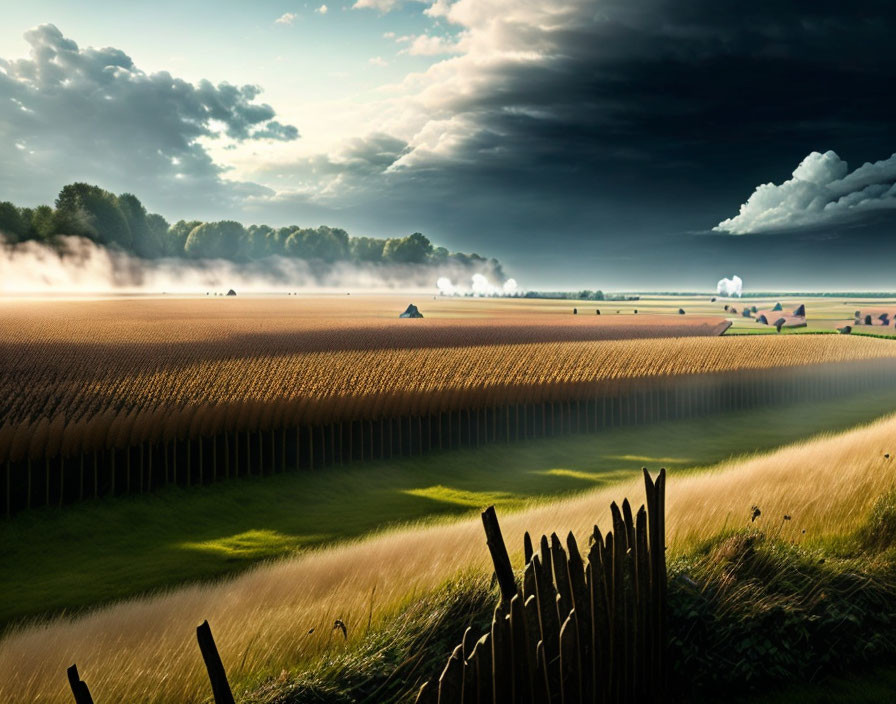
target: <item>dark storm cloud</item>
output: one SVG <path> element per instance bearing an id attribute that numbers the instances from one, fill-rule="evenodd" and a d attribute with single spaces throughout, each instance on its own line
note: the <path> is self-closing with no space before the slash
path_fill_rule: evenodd
<path id="1" fill-rule="evenodd" d="M 468 130 L 455 153 L 459 161 L 475 160 L 483 166 L 503 164 L 541 173 L 558 169 L 574 176 L 586 173 L 612 192 L 616 175 L 605 170 L 607 164 L 637 170 L 647 184 L 657 175 L 643 172 L 647 160 L 651 171 L 665 171 L 677 179 L 682 168 L 733 167 L 726 159 L 747 157 L 749 162 L 788 168 L 814 148 L 838 148 L 843 152 L 857 151 L 859 158 L 882 158 L 879 143 L 896 135 L 892 117 L 896 102 L 891 86 L 896 82 L 890 32 L 896 23 L 896 7 L 891 3 L 771 2 L 721 3 L 701 2 L 611 2 L 557 3 L 560 19 L 543 25 L 537 13 L 528 25 L 524 16 L 488 26 L 500 50 L 538 51 L 541 61 L 509 59 L 471 70 L 470 89 L 449 97 L 439 108 L 468 118 Z M 701 177 L 717 180 L 717 168 Z"/>
<path id="2" fill-rule="evenodd" d="M 397 212 L 438 213 L 435 222 L 468 246 L 485 238 L 491 250 L 519 265 L 547 264 L 557 251 L 577 251 L 575 279 L 627 271 L 635 281 L 645 268 L 643 251 L 711 266 L 702 253 L 709 240 L 686 234 L 707 231 L 733 214 L 758 183 L 784 181 L 807 154 L 832 150 L 853 164 L 884 159 L 896 149 L 896 61 L 892 60 L 892 31 L 896 24 L 896 4 L 888 2 L 772 1 L 721 3 L 708 0 L 592 1 L 521 3 L 510 0 L 439 2 L 428 11 L 458 26 L 463 55 L 439 63 L 426 74 L 430 82 L 419 95 L 429 118 L 382 182 L 370 186 L 384 191 Z M 888 228 L 895 222 L 875 211 L 868 226 Z M 447 200 L 460 206 L 450 213 L 439 206 Z M 795 238 L 791 250 L 801 252 L 805 239 Z M 729 246 L 721 237 L 713 249 Z M 778 264 L 766 261 L 766 273 Z M 828 232 L 822 243 L 839 234 Z"/>
<path id="3" fill-rule="evenodd" d="M 0 172 L 0 189 L 5 199 L 32 201 L 35 184 L 59 184 L 77 180 L 95 181 L 108 188 L 137 192 L 158 209 L 183 210 L 183 206 L 200 199 L 207 205 L 224 206 L 244 196 L 270 194 L 270 190 L 254 184 L 222 181 L 222 168 L 213 162 L 198 140 L 218 137 L 218 129 L 234 140 L 263 139 L 293 140 L 299 137 L 296 128 L 273 121 L 274 109 L 256 101 L 261 90 L 255 86 L 214 85 L 205 80 L 195 85 L 164 72 L 149 74 L 142 72 L 123 51 L 112 48 L 81 48 L 52 25 L 42 25 L 24 35 L 31 47 L 29 59 L 0 61 L 0 159 L 5 167 Z"/>

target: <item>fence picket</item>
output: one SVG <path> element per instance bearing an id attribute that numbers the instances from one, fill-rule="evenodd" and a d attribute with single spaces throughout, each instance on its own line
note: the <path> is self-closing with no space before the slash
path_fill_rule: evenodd
<path id="1" fill-rule="evenodd" d="M 75 700 L 76 704 L 94 704 L 88 687 L 85 682 L 81 680 L 76 665 L 74 664 L 67 669 L 67 678 Z"/>

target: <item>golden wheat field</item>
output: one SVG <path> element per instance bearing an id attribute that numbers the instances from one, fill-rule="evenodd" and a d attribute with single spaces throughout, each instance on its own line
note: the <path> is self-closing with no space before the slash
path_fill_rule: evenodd
<path id="1" fill-rule="evenodd" d="M 132 300 L 5 302 L 0 323 L 0 358 L 4 370 L 0 424 L 0 459 L 51 456 L 57 452 L 81 452 L 189 434 L 241 429 L 252 430 L 332 421 L 430 413 L 488 405 L 552 400 L 617 381 L 896 357 L 896 349 L 879 340 L 826 336 L 781 339 L 719 338 L 728 322 L 701 316 L 561 316 L 552 305 L 532 314 L 537 305 L 518 303 L 519 308 L 471 300 L 466 309 L 475 313 L 464 317 L 455 310 L 461 303 L 448 301 L 444 317 L 419 320 L 395 320 L 395 298 L 356 298 L 360 317 L 347 320 L 348 297 L 306 302 L 287 299 Z M 482 319 L 476 316 L 490 310 L 515 311 L 512 316 Z M 387 321 L 371 312 L 391 311 Z M 55 447 L 42 447 L 43 436 Z"/>
<path id="2" fill-rule="evenodd" d="M 69 700 L 63 669 L 76 660 L 97 701 L 159 702 L 163 701 L 198 702 L 207 698 L 208 683 L 192 631 L 204 619 L 209 619 L 231 678 L 240 681 L 249 673 L 277 675 L 284 668 L 298 668 L 345 646 L 331 635 L 330 626 L 337 617 L 348 625 L 349 645 L 363 634 L 371 611 L 375 623 L 407 599 L 430 591 L 463 569 L 487 575 L 490 563 L 479 520 L 473 518 L 456 522 L 413 526 L 260 567 L 235 579 L 177 589 L 165 594 L 122 603 L 73 619 L 58 618 L 40 625 L 18 627 L 0 642 L 0 699 L 8 702 L 60 704 Z M 896 448 L 896 417 L 890 416 L 867 427 L 790 446 L 769 454 L 728 461 L 704 473 L 670 474 L 667 492 L 667 527 L 670 550 L 675 554 L 722 529 L 748 525 L 751 505 L 760 505 L 765 520 L 786 540 L 809 541 L 855 529 L 878 496 L 896 486 L 892 462 L 883 455 Z M 587 535 L 594 523 L 606 526 L 609 502 L 629 496 L 637 506 L 643 499 L 643 484 L 636 480 L 550 504 L 536 504 L 515 514 L 502 516 L 502 527 L 516 567 L 521 565 L 522 532 Z M 786 512 L 793 520 L 780 521 Z"/>

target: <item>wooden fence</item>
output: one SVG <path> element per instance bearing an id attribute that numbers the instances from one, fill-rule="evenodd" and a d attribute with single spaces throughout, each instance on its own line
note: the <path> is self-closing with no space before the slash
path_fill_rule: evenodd
<path id="1" fill-rule="evenodd" d="M 204 621 L 196 630 L 198 644 L 204 661 L 209 678 L 215 704 L 236 704 L 216 645 L 208 622 Z M 94 704 L 94 700 L 86 683 L 80 677 L 77 666 L 73 664 L 67 670 L 68 681 L 76 704 Z"/>
<path id="2" fill-rule="evenodd" d="M 613 530 L 603 536 L 596 525 L 585 563 L 573 534 L 567 535 L 565 550 L 557 536 L 542 537 L 536 553 L 527 533 L 524 545 L 526 560 L 522 589 L 517 586 L 493 507 L 482 514 L 502 598 L 495 610 L 490 631 L 477 640 L 469 628 L 438 679 L 422 685 L 416 704 L 500 704 L 659 703 L 667 700 L 668 654 L 664 512 L 665 470 L 661 471 L 655 483 L 645 468 L 647 510 L 642 506 L 634 516 L 627 500 L 620 507 L 612 505 Z"/>
<path id="3" fill-rule="evenodd" d="M 613 528 L 604 537 L 595 525 L 585 563 L 572 532 L 567 536 L 565 550 L 556 534 L 542 538 L 537 553 L 527 532 L 524 539 L 525 571 L 519 588 L 493 506 L 481 514 L 501 596 L 489 631 L 477 641 L 469 627 L 438 679 L 423 684 L 416 699 L 417 704 L 524 704 L 632 703 L 659 704 L 665 701 L 668 671 L 665 542 L 665 469 L 661 470 L 655 482 L 644 468 L 647 506 L 633 514 L 628 500 L 611 505 Z M 236 704 L 207 620 L 197 627 L 197 639 L 208 674 L 215 704 Z M 74 663 L 66 672 L 76 704 L 95 704 Z"/>
<path id="4" fill-rule="evenodd" d="M 0 483 L 0 509 L 7 517 L 19 510 L 63 504 L 91 498 L 148 492 L 168 485 L 193 486 L 236 477 L 255 476 L 356 462 L 419 455 L 433 451 L 573 433 L 596 432 L 609 428 L 682 419 L 779 403 L 831 399 L 867 390 L 886 388 L 896 390 L 896 368 L 877 361 L 869 363 L 845 363 L 768 371 L 702 375 L 675 379 L 660 378 L 636 380 L 609 390 L 580 389 L 568 391 L 569 397 L 549 401 L 463 408 L 412 416 L 350 419 L 295 427 L 284 421 L 277 426 L 204 434 L 186 434 L 124 447 L 114 446 L 78 453 L 32 456 L 3 462 Z"/>

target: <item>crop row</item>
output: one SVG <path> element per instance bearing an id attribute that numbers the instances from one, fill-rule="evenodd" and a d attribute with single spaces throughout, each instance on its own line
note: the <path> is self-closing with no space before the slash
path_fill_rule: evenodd
<path id="1" fill-rule="evenodd" d="M 828 397 L 896 382 L 896 348 L 882 340 L 823 336 L 635 341 L 339 353 L 231 360 L 106 378 L 96 373 L 88 381 L 42 382 L 36 377 L 27 392 L 37 409 L 52 395 L 61 402 L 52 416 L 29 412 L 23 397 L 7 396 L 17 415 L 10 412 L 0 428 L 0 462 L 6 463 L 6 500 L 8 509 L 90 496 L 149 490 L 164 483 L 202 483 L 220 478 L 429 451 L 435 449 L 684 417 L 788 400 Z"/>

